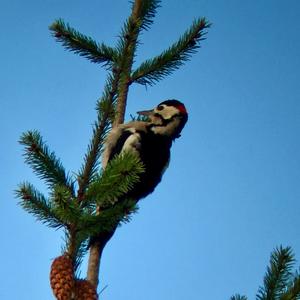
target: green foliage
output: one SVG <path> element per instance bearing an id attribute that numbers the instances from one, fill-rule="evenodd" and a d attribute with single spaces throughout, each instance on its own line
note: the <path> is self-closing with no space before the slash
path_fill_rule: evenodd
<path id="1" fill-rule="evenodd" d="M 137 157 L 131 153 L 124 153 L 117 157 L 110 163 L 102 174 L 92 183 L 88 189 L 84 199 L 79 200 L 72 195 L 71 191 L 64 185 L 56 185 L 52 187 L 49 199 L 36 190 L 31 184 L 27 183 L 20 184 L 16 192 L 17 197 L 21 200 L 20 205 L 28 212 L 32 214 L 40 221 L 53 228 L 57 228 L 64 227 L 69 238 L 66 242 L 67 247 L 71 247 L 73 256 L 75 260 L 79 259 L 86 251 L 87 240 L 92 236 L 115 229 L 117 225 L 129 221 L 132 213 L 136 212 L 137 208 L 134 200 L 126 199 L 118 203 L 118 198 L 131 189 L 134 184 L 138 181 L 140 175 L 143 171 L 143 166 Z M 99 201 L 105 207 L 100 214 L 96 211 L 96 207 Z"/>
<path id="2" fill-rule="evenodd" d="M 141 26 L 140 24 L 141 29 L 143 29 L 148 30 L 152 24 L 157 10 L 160 6 L 161 1 L 159 0 L 143 0 L 145 1 L 141 1 L 141 6 L 139 16 L 140 21 L 141 19 Z M 134 4 L 133 0 L 132 3 L 132 9 L 134 5 Z"/>
<path id="3" fill-rule="evenodd" d="M 77 278 L 80 278 L 79 270 L 79 266 L 81 265 L 83 258 L 87 251 L 88 242 L 89 241 L 76 232 L 75 235 L 73 231 L 71 234 L 70 230 L 65 230 L 64 233 L 65 233 L 64 240 L 64 244 L 62 248 L 62 254 L 67 253 L 73 258 L 74 267 L 74 271 L 77 272 Z M 72 251 L 69 250 L 72 249 Z"/>
<path id="4" fill-rule="evenodd" d="M 128 199 L 117 203 L 112 207 L 101 210 L 100 209 L 100 213 L 86 214 L 82 214 L 80 218 L 79 223 L 78 230 L 81 235 L 84 240 L 89 237 L 94 236 L 102 232 L 109 232 L 115 229 L 117 225 L 129 222 L 132 214 L 137 212 L 138 209 L 134 200 Z"/>
<path id="5" fill-rule="evenodd" d="M 146 122 L 150 122 L 150 120 L 149 116 L 143 115 L 139 115 L 135 116 L 131 114 L 130 115 L 131 121 L 139 121 Z"/>
<path id="6" fill-rule="evenodd" d="M 299 272 L 296 272 L 293 276 L 293 277 L 290 281 L 287 287 L 286 286 L 286 291 L 283 292 L 280 296 L 280 300 L 299 300 L 300 298 L 300 276 Z"/>
<path id="7" fill-rule="evenodd" d="M 82 212 L 79 203 L 76 198 L 75 198 L 71 195 L 70 191 L 63 186 L 55 186 L 51 193 L 50 201 L 51 201 L 53 207 L 52 209 L 55 214 L 60 221 L 64 223 L 67 227 L 73 225 L 71 224 L 76 225 L 80 216 Z"/>
<path id="8" fill-rule="evenodd" d="M 63 20 L 59 19 L 54 22 L 49 28 L 54 34 L 58 42 L 61 42 L 64 47 L 68 50 L 87 58 L 94 63 L 99 63 L 111 67 L 117 55 L 116 54 L 114 49 L 108 46 L 103 43 L 97 43 L 90 37 L 85 36 L 74 29 L 67 24 L 65 24 Z"/>
<path id="9" fill-rule="evenodd" d="M 65 208 L 69 205 L 72 198 L 70 191 L 63 186 L 56 185 L 52 191 L 51 195 L 53 200 L 52 200 L 56 205 L 60 207 Z"/>
<path id="10" fill-rule="evenodd" d="M 24 155 L 26 163 L 30 165 L 34 171 L 41 179 L 45 180 L 50 187 L 53 187 L 57 185 L 62 185 L 68 187 L 73 193 L 73 185 L 70 178 L 66 174 L 65 170 L 61 163 L 59 159 L 57 159 L 54 152 L 50 152 L 49 148 L 45 144 L 39 132 L 37 131 L 29 131 L 22 134 L 19 143 L 25 146 L 25 151 Z"/>
<path id="11" fill-rule="evenodd" d="M 104 90 L 102 98 L 99 101 L 98 99 L 96 107 L 98 114 L 98 118 L 93 127 L 93 133 L 92 138 L 88 147 L 87 152 L 84 158 L 84 162 L 79 172 L 78 177 L 79 189 L 78 193 L 80 198 L 83 195 L 86 189 L 90 182 L 94 180 L 99 168 L 99 160 L 102 150 L 105 138 L 107 133 L 111 126 L 112 121 L 114 114 L 114 105 L 116 98 L 116 94 L 117 76 L 109 75 Z"/>
<path id="12" fill-rule="evenodd" d="M 64 251 L 71 256 L 77 269 L 87 249 L 88 240 L 103 233 L 113 233 L 117 226 L 130 220 L 131 215 L 137 211 L 136 199 L 128 199 L 127 194 L 139 180 L 140 176 L 144 171 L 144 166 L 136 155 L 126 152 L 120 154 L 107 165 L 105 169 L 100 172 L 100 159 L 106 135 L 112 126 L 123 122 L 130 83 L 136 82 L 145 85 L 152 85 L 177 69 L 199 48 L 199 42 L 204 39 L 204 30 L 210 26 L 205 19 L 196 20 L 188 31 L 175 43 L 160 55 L 146 61 L 132 73 L 132 67 L 141 32 L 150 28 L 161 0 L 134 0 L 132 4 L 132 13 L 123 25 L 116 47 L 112 48 L 103 43 L 99 43 L 91 38 L 80 33 L 60 19 L 56 21 L 49 27 L 57 41 L 61 43 L 64 48 L 86 58 L 92 62 L 100 64 L 105 67 L 109 72 L 102 96 L 96 103 L 97 118 L 93 126 L 92 136 L 85 155 L 83 164 L 78 173 L 76 183 L 66 172 L 59 159 L 51 152 L 38 131 L 28 131 L 21 136 L 20 142 L 25 148 L 24 156 L 26 161 L 41 179 L 45 180 L 50 190 L 48 199 L 28 183 L 21 183 L 15 193 L 20 200 L 20 205 L 39 220 L 53 228 L 64 228 L 66 236 Z M 295 281 L 291 288 L 297 289 L 299 284 Z M 233 300 L 247 300 L 244 298 L 233 298 Z M 288 293 L 285 299 L 292 299 Z M 97 283 L 93 278 L 91 282 Z"/>
<path id="13" fill-rule="evenodd" d="M 50 227 L 55 228 L 59 228 L 64 225 L 59 219 L 55 213 L 51 204 L 45 197 L 43 194 L 36 190 L 32 184 L 26 183 L 21 183 L 16 191 L 16 195 L 20 200 L 20 204 L 24 210 L 33 215 L 40 221 L 46 224 Z"/>
<path id="14" fill-rule="evenodd" d="M 279 299 L 281 294 L 284 292 L 292 275 L 291 272 L 295 261 L 294 256 L 290 247 L 284 248 L 280 247 L 275 249 L 271 255 L 270 262 L 265 275 L 264 280 L 264 286 L 260 287 L 257 295 L 257 300 L 268 300 Z"/>
<path id="15" fill-rule="evenodd" d="M 132 64 L 132 60 L 135 55 L 135 53 L 137 46 L 137 41 L 141 26 L 142 22 L 139 20 L 134 21 L 131 17 L 125 21 L 121 30 L 120 37 L 117 42 L 116 49 L 118 53 L 118 59 L 116 65 L 121 71 L 120 75 L 120 79 L 119 86 L 120 86 L 124 76 L 126 77 L 131 68 Z"/>
<path id="16" fill-rule="evenodd" d="M 98 171 L 99 163 L 100 156 L 102 151 L 104 140 L 109 128 L 109 122 L 102 118 L 94 123 L 93 130 L 93 136 L 91 140 L 84 158 L 84 162 L 79 172 L 78 177 L 78 181 L 80 188 L 79 192 L 79 196 L 81 197 L 89 183 L 93 180 L 96 175 Z"/>
<path id="17" fill-rule="evenodd" d="M 194 22 L 191 26 L 179 40 L 166 50 L 159 55 L 142 63 L 133 73 L 131 77 L 131 82 L 136 82 L 143 85 L 153 85 L 162 79 L 181 67 L 184 63 L 190 59 L 191 55 L 195 53 L 198 48 L 200 47 L 199 42 L 203 40 L 206 33 L 205 29 L 209 28 L 210 24 L 206 20 L 205 18 L 201 18 L 194 21 Z"/>
<path id="18" fill-rule="evenodd" d="M 237 294 L 233 296 L 229 299 L 232 300 L 247 300 L 247 297 L 243 295 L 242 295 Z"/>
<path id="19" fill-rule="evenodd" d="M 113 205 L 124 195 L 133 188 L 133 187 L 139 180 L 139 176 L 144 172 L 144 168 L 141 162 L 137 156 L 133 153 L 127 152 L 123 152 L 110 162 L 106 167 L 103 173 L 92 183 L 90 185 L 86 193 L 86 198 L 85 202 L 95 201 L 100 207 L 108 207 Z"/>
<path id="20" fill-rule="evenodd" d="M 300 300 L 300 276 L 298 272 L 293 272 L 293 268 L 295 263 L 294 255 L 290 247 L 285 247 L 280 246 L 271 253 L 270 262 L 264 277 L 263 286 L 260 287 L 256 296 L 256 300 Z M 231 297 L 231 300 L 248 300 L 245 296 L 236 295 Z"/>
<path id="21" fill-rule="evenodd" d="M 114 109 L 114 105 L 117 99 L 116 97 L 117 95 L 117 87 L 118 77 L 115 73 L 114 75 L 110 74 L 109 74 L 105 85 L 102 97 L 98 100 L 96 105 L 96 109 L 99 115 L 102 119 L 108 119 L 110 122 L 114 117 L 115 112 Z"/>

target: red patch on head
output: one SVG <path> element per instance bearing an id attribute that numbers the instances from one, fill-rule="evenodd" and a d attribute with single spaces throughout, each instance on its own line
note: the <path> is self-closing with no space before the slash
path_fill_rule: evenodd
<path id="1" fill-rule="evenodd" d="M 158 106 L 161 105 L 166 105 L 172 107 L 172 106 L 178 109 L 180 113 L 185 114 L 183 115 L 187 115 L 187 111 L 183 103 L 175 99 L 168 99 L 170 100 L 166 100 L 160 103 Z"/>
<path id="2" fill-rule="evenodd" d="M 185 106 L 183 104 L 179 104 L 177 105 L 176 106 L 176 107 L 181 113 L 186 114 L 187 114 L 187 112 Z"/>

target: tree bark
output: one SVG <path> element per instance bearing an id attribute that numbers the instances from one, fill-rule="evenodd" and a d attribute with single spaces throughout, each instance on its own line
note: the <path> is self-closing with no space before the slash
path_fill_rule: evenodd
<path id="1" fill-rule="evenodd" d="M 114 234 L 115 230 L 112 231 L 104 234 L 99 235 L 95 240 L 91 246 L 90 250 L 90 254 L 88 264 L 87 280 L 92 283 L 95 287 L 97 287 L 99 282 L 99 275 L 101 259 L 102 254 L 105 246 L 112 236 Z"/>
<path id="2" fill-rule="evenodd" d="M 116 113 L 114 121 L 113 126 L 114 127 L 124 122 L 124 117 L 126 108 L 128 92 L 130 83 L 130 78 L 134 55 L 139 31 L 137 27 L 131 31 L 131 36 L 126 37 L 126 42 L 122 56 L 122 62 L 120 67 L 120 74 L 118 86 L 118 96 L 116 108 Z M 110 232 L 100 234 L 93 242 L 90 248 L 90 254 L 88 264 L 87 276 L 87 280 L 93 284 L 97 288 L 99 282 L 99 278 L 100 264 L 102 254 L 105 246 L 110 239 L 113 235 L 117 227 Z M 141 6 L 143 0 L 135 0 L 130 18 L 133 23 L 137 26 L 137 21 L 140 15 Z"/>

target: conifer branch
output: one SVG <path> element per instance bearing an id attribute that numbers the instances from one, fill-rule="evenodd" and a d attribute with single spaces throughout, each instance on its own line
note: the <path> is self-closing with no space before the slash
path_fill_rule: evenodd
<path id="1" fill-rule="evenodd" d="M 290 285 L 288 286 L 286 291 L 280 296 L 280 300 L 299 300 L 300 298 L 300 276 L 298 272 L 297 271 Z"/>
<path id="2" fill-rule="evenodd" d="M 138 209 L 134 200 L 128 199 L 116 204 L 112 207 L 102 210 L 100 214 L 82 214 L 78 221 L 78 231 L 82 237 L 89 238 L 98 235 L 102 233 L 114 231 L 117 226 L 130 221 L 131 215 L 137 211 Z"/>
<path id="3" fill-rule="evenodd" d="M 65 225 L 58 217 L 55 213 L 52 206 L 49 202 L 44 196 L 43 194 L 36 190 L 32 184 L 26 183 L 21 183 L 16 191 L 16 197 L 21 200 L 19 203 L 23 209 L 36 217 L 36 219 L 46 224 L 50 227 L 55 228 L 59 228 Z"/>
<path id="4" fill-rule="evenodd" d="M 128 90 L 131 83 L 131 78 L 130 76 L 137 46 L 138 42 L 138 38 L 143 22 L 141 14 L 143 12 L 145 18 L 147 14 L 143 9 L 144 8 L 143 0 L 135 0 L 132 8 L 132 12 L 130 16 L 124 25 L 121 31 L 121 35 L 116 48 L 119 54 L 119 58 L 117 64 L 120 74 L 117 91 L 118 95 L 115 117 L 113 127 L 124 122 L 124 118 L 127 101 Z M 153 2 L 149 0 L 145 0 L 145 2 Z M 148 7 L 150 10 L 151 6 Z"/>
<path id="5" fill-rule="evenodd" d="M 87 251 L 87 240 L 86 236 L 82 236 L 76 229 L 74 230 L 65 230 L 65 234 L 64 241 L 65 239 L 65 244 L 62 250 L 62 253 L 68 253 L 68 255 L 72 258 L 74 265 L 74 271 L 75 273 L 79 271 L 79 267 L 81 264 L 83 258 Z M 81 277 L 79 276 L 81 275 L 77 274 L 77 278 Z"/>
<path id="6" fill-rule="evenodd" d="M 141 3 L 136 4 L 132 0 L 132 5 L 133 15 L 141 20 L 141 29 L 148 30 L 149 28 L 152 24 L 157 10 L 160 6 L 161 1 L 159 0 L 145 0 L 141 1 L 138 1 Z"/>
<path id="7" fill-rule="evenodd" d="M 70 190 L 72 194 L 74 193 L 73 184 L 70 179 L 66 174 L 65 170 L 62 165 L 59 159 L 57 159 L 54 152 L 50 152 L 49 148 L 45 144 L 39 132 L 37 131 L 29 131 L 24 133 L 23 133 L 20 139 L 20 144 L 25 146 L 25 151 L 24 155 L 26 163 L 31 166 L 34 171 L 39 177 L 47 182 L 50 187 L 53 187 L 57 185 L 62 185 L 66 187 Z"/>
<path id="8" fill-rule="evenodd" d="M 92 62 L 101 64 L 110 71 L 102 97 L 97 103 L 97 119 L 93 127 L 93 134 L 86 153 L 82 167 L 77 177 L 78 189 L 75 194 L 75 184 L 67 174 L 61 163 L 45 144 L 38 131 L 28 131 L 21 136 L 20 143 L 25 146 L 25 161 L 30 165 L 40 178 L 44 179 L 51 189 L 50 196 L 48 200 L 30 184 L 25 183 L 20 185 L 16 193 L 21 200 L 22 207 L 43 222 L 54 228 L 64 227 L 66 234 L 66 244 L 65 252 L 72 258 L 76 270 L 80 263 L 83 255 L 87 250 L 87 242 L 93 238 L 96 243 L 91 243 L 87 277 L 88 281 L 97 287 L 101 254 L 106 244 L 113 235 L 118 225 L 129 221 L 131 214 L 137 210 L 136 199 L 128 199 L 130 190 L 139 180 L 141 175 L 144 171 L 143 163 L 137 157 L 129 153 L 122 153 L 109 163 L 103 172 L 99 173 L 100 157 L 105 138 L 109 129 L 123 123 L 129 88 L 132 82 L 148 85 L 153 84 L 177 69 L 199 48 L 198 43 L 204 39 L 204 30 L 210 26 L 205 19 L 200 19 L 194 22 L 190 29 L 172 46 L 160 55 L 143 63 L 137 70 L 132 73 L 132 67 L 137 47 L 139 43 L 139 34 L 144 30 L 148 30 L 160 5 L 161 0 L 133 0 L 132 5 L 132 12 L 122 28 L 121 35 L 116 48 L 110 47 L 78 32 L 60 19 L 54 22 L 50 28 L 56 40 L 62 44 L 64 48 L 86 58 Z M 240 297 L 231 300 L 246 300 L 246 298 Z"/>
<path id="9" fill-rule="evenodd" d="M 162 79 L 181 67 L 184 63 L 190 59 L 191 55 L 195 53 L 200 46 L 200 41 L 204 40 L 207 32 L 205 30 L 210 27 L 210 25 L 205 18 L 201 18 L 194 21 L 192 25 L 179 40 L 166 50 L 159 55 L 142 63 L 131 75 L 131 82 L 136 82 L 143 85 L 153 85 Z"/>
<path id="10" fill-rule="evenodd" d="M 76 198 L 73 198 L 69 190 L 67 189 L 63 186 L 57 186 L 52 190 L 51 194 L 51 198 L 50 199 L 53 204 L 53 208 L 52 209 L 55 214 L 64 224 L 68 225 L 68 228 L 72 227 L 72 226 L 77 224 L 77 220 L 78 220 L 82 212 L 80 208 L 79 204 Z"/>
<path id="11" fill-rule="evenodd" d="M 61 42 L 64 48 L 86 58 L 94 63 L 103 64 L 107 66 L 111 67 L 113 63 L 116 58 L 117 54 L 113 48 L 108 46 L 103 43 L 98 43 L 91 38 L 84 35 L 80 33 L 71 27 L 67 24 L 61 19 L 59 19 L 52 24 L 49 28 L 53 33 L 58 42 Z"/>
<path id="12" fill-rule="evenodd" d="M 114 113 L 114 104 L 116 100 L 117 85 L 119 74 L 115 72 L 114 76 L 109 76 L 106 84 L 102 98 L 97 103 L 97 110 L 98 116 L 97 120 L 94 125 L 93 131 L 93 135 L 86 154 L 84 159 L 84 163 L 79 173 L 78 178 L 79 187 L 78 192 L 78 196 L 80 200 L 82 198 L 86 189 L 89 184 L 97 174 L 99 164 L 99 160 L 104 142 L 105 137 L 111 125 L 111 121 L 113 117 Z"/>
<path id="13" fill-rule="evenodd" d="M 86 204 L 89 202 L 95 203 L 102 208 L 105 207 L 110 207 L 114 205 L 121 197 L 131 190 L 134 185 L 139 181 L 139 175 L 144 172 L 144 168 L 141 162 L 137 156 L 129 152 L 125 152 L 120 154 L 107 165 L 102 175 L 97 178 L 93 183 L 91 183 L 86 193 L 86 197 L 84 203 Z"/>
<path id="14" fill-rule="evenodd" d="M 285 292 L 285 290 L 288 285 L 292 275 L 291 270 L 295 261 L 294 256 L 290 247 L 282 248 L 284 247 L 280 247 L 275 249 L 271 255 L 270 261 L 270 265 L 268 266 L 267 271 L 264 278 L 264 286 L 260 287 L 257 295 L 257 300 L 270 300 L 279 299 L 280 295 Z"/>
<path id="15" fill-rule="evenodd" d="M 295 261 L 294 256 L 290 247 L 283 248 L 281 245 L 279 248 L 277 248 L 271 253 L 270 262 L 264 277 L 264 284 L 260 287 L 256 296 L 256 300 L 300 300 L 300 275 L 297 271 L 294 275 L 292 271 Z M 247 300 L 246 296 L 241 296 L 238 294 L 231 297 L 230 300 Z"/>
<path id="16" fill-rule="evenodd" d="M 243 295 L 242 295 L 237 294 L 233 296 L 229 299 L 232 300 L 247 300 L 247 297 Z"/>
<path id="17" fill-rule="evenodd" d="M 96 175 L 99 163 L 99 159 L 102 150 L 104 139 L 109 128 L 109 122 L 107 118 L 99 118 L 94 124 L 92 140 L 88 146 L 87 154 L 86 154 L 84 159 L 84 163 L 79 173 L 78 178 L 79 187 L 78 192 L 78 196 L 80 200 L 81 200 L 88 185 L 93 179 Z"/>
<path id="18" fill-rule="evenodd" d="M 135 0 L 132 9 L 131 15 L 125 24 L 117 47 L 118 54 L 118 61 L 116 62 L 118 78 L 117 87 L 117 101 L 113 126 L 116 126 L 124 122 L 124 118 L 126 107 L 128 91 L 130 83 L 130 76 L 133 62 L 138 40 L 138 36 L 142 25 L 140 18 L 142 0 Z M 99 268 L 101 255 L 107 241 L 110 239 L 114 232 L 114 229 L 112 232 L 97 240 L 90 248 L 90 255 L 88 265 L 87 278 L 93 285 L 98 286 L 99 276 Z"/>

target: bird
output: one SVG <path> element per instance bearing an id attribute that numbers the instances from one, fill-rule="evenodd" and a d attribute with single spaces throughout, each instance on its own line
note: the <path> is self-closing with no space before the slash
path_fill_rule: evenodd
<path id="1" fill-rule="evenodd" d="M 163 175 L 169 164 L 170 158 L 170 150 L 174 140 L 180 137 L 181 132 L 185 125 L 188 119 L 188 114 L 185 105 L 181 102 L 172 98 L 171 100 L 166 100 L 160 103 L 154 108 L 150 110 L 139 111 L 137 114 L 147 118 L 147 121 L 132 121 L 125 124 L 121 124 L 113 128 L 108 135 L 105 142 L 102 163 L 103 169 L 117 155 L 125 151 L 131 152 L 136 154 L 144 166 L 144 172 L 140 175 L 139 182 L 134 185 L 123 197 L 133 199 L 137 202 L 152 193 L 161 180 Z"/>
<path id="2" fill-rule="evenodd" d="M 130 199 L 135 203 L 152 193 L 161 180 L 163 175 L 169 164 L 170 158 L 170 150 L 173 142 L 180 137 L 182 131 L 188 119 L 188 114 L 185 105 L 181 102 L 172 98 L 171 100 L 166 100 L 160 103 L 154 108 L 150 110 L 138 111 L 138 115 L 145 117 L 147 121 L 133 121 L 115 126 L 106 137 L 102 159 L 102 168 L 104 169 L 110 161 L 123 152 L 128 151 L 136 154 L 144 166 L 144 172 L 140 174 L 139 181 L 124 195 L 116 201 L 120 204 L 123 200 Z M 113 235 L 119 223 L 115 223 L 109 231 L 101 231 L 97 236 L 91 237 L 88 248 L 95 244 L 100 249 L 98 255 L 101 256 L 105 245 Z M 107 210 L 110 207 L 99 207 L 98 212 Z"/>

